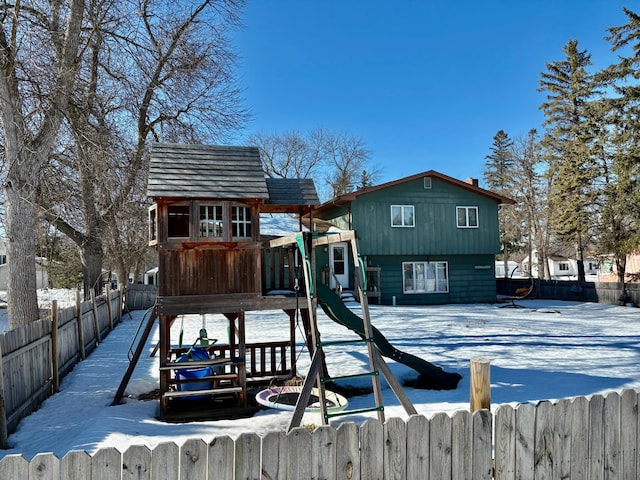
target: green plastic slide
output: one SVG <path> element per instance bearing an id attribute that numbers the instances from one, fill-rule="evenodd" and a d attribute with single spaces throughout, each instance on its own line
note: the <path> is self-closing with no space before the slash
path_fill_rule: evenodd
<path id="1" fill-rule="evenodd" d="M 454 390 L 462 376 L 457 373 L 446 372 L 437 366 L 411 354 L 403 352 L 393 347 L 380 331 L 372 326 L 373 342 L 382 355 L 410 367 L 419 373 L 418 379 L 414 382 L 410 382 L 411 387 L 436 390 Z M 363 320 L 346 307 L 338 295 L 327 287 L 318 283 L 316 289 L 318 302 L 325 313 L 334 321 L 350 329 L 363 338 L 365 338 Z"/>

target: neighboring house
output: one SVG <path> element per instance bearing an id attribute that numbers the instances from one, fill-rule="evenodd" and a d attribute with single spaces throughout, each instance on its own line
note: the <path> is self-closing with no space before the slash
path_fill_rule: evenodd
<path id="1" fill-rule="evenodd" d="M 613 256 L 614 255 L 605 255 L 600 257 L 600 261 L 598 273 L 598 281 L 603 282 L 618 282 L 617 270 Z M 625 273 L 626 273 L 625 282 L 634 283 L 640 282 L 640 252 L 627 256 Z"/>
<path id="2" fill-rule="evenodd" d="M 6 241 L 0 238 L 0 290 L 7 290 L 8 286 L 9 267 L 8 265 Z M 36 288 L 40 289 L 50 287 L 47 270 L 47 266 L 48 260 L 43 257 L 34 257 L 36 265 Z"/>
<path id="3" fill-rule="evenodd" d="M 479 302 L 490 302 L 496 300 L 495 255 L 500 252 L 498 210 L 500 205 L 513 204 L 513 200 L 478 187 L 476 180 L 461 181 L 434 171 L 429 171 L 360 190 L 333 199 L 325 203 L 313 212 L 314 218 L 330 221 L 338 228 L 355 230 L 359 240 L 359 251 L 367 267 L 369 295 L 386 304 L 433 304 Z M 353 288 L 353 264 L 347 244 L 331 244 L 325 250 L 316 251 L 317 272 L 325 272 L 319 280 L 329 284 L 331 288 Z"/>
<path id="4" fill-rule="evenodd" d="M 551 280 L 577 280 L 578 276 L 578 272 L 577 259 L 568 255 L 563 252 L 555 252 L 548 257 L 549 272 Z M 598 281 L 598 267 L 599 263 L 597 258 L 588 254 L 584 259 L 585 277 L 586 281 Z M 540 278 L 540 274 L 538 266 L 538 259 L 537 250 L 533 249 L 532 253 L 533 263 L 530 262 L 529 256 L 525 257 L 522 262 L 522 270 L 525 272 L 530 272 L 532 277 L 536 278 Z"/>
<path id="5" fill-rule="evenodd" d="M 524 274 L 521 270 L 520 264 L 518 262 L 509 260 L 507 263 L 507 271 L 505 275 L 505 266 L 503 260 L 495 260 L 495 274 L 496 278 L 515 278 L 528 277 L 528 275 Z"/>

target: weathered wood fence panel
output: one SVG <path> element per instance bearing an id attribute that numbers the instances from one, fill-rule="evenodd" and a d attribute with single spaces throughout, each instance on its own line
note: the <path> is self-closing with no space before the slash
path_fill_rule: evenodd
<path id="1" fill-rule="evenodd" d="M 308 478 L 365 480 L 388 479 L 424 480 L 495 479 L 501 480 L 562 478 L 571 480 L 636 479 L 640 462 L 638 426 L 638 391 L 626 390 L 620 394 L 596 395 L 555 402 L 541 402 L 537 405 L 500 406 L 494 416 L 487 410 L 455 413 L 452 417 L 439 412 L 430 420 L 418 414 L 405 421 L 393 417 L 382 424 L 374 420 L 367 420 L 359 427 L 353 423 L 344 423 L 337 428 L 322 426 L 312 431 L 300 426 L 288 433 L 272 431 L 261 438 L 255 433 L 242 433 L 235 441 L 226 436 L 215 438 L 208 443 L 200 439 L 189 439 L 180 447 L 173 443 L 163 443 L 152 449 L 142 446 L 132 446 L 121 453 L 115 448 L 101 449 L 91 455 L 81 452 L 70 452 L 60 460 L 52 454 L 39 454 L 30 461 L 19 455 L 8 455 L 0 461 L 0 478 L 129 479 L 221 479 L 304 479 Z"/>
<path id="2" fill-rule="evenodd" d="M 619 305 L 631 303 L 636 306 L 640 306 L 640 283 L 628 283 L 624 285 L 628 298 L 622 301 L 623 289 L 623 284 L 612 282 L 584 282 L 579 285 L 576 281 L 532 279 L 535 283 L 533 295 L 534 298 L 569 301 L 577 301 Z M 512 279 L 496 278 L 497 293 L 501 295 L 514 295 L 516 290 L 520 288 L 528 288 L 531 283 L 531 279 Z"/>
<path id="3" fill-rule="evenodd" d="M 57 310 L 57 349 L 52 348 L 52 322 L 50 317 L 0 334 L 2 373 L 5 418 L 0 420 L 6 424 L 9 433 L 14 431 L 20 419 L 37 409 L 46 398 L 52 394 L 53 362 L 52 356 L 54 351 L 57 355 L 58 375 L 60 379 L 68 374 L 83 357 L 85 351 L 89 352 L 96 347 L 99 330 L 102 336 L 106 336 L 110 330 L 110 326 L 116 324 L 121 317 L 122 294 L 118 291 L 109 292 L 110 308 L 105 296 L 98 297 L 94 305 L 89 302 L 80 303 L 82 318 L 79 326 L 76 306 Z M 80 331 L 83 332 L 84 343 L 80 344 Z"/>
<path id="4" fill-rule="evenodd" d="M 130 311 L 139 310 L 146 310 L 155 305 L 158 292 L 158 288 L 152 285 L 135 284 L 131 284 L 127 286 L 124 302 L 124 307 Z"/>

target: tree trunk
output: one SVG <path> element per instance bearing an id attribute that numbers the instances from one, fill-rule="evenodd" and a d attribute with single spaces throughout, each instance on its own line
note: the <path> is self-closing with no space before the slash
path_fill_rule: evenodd
<path id="1" fill-rule="evenodd" d="M 102 289 L 102 276 L 103 254 L 102 242 L 100 238 L 92 238 L 81 247 L 81 257 L 83 269 L 84 300 L 89 300 L 91 289 L 96 296 L 100 294 Z"/>
<path id="2" fill-rule="evenodd" d="M 29 188 L 22 188 L 18 171 L 21 167 L 17 166 L 12 170 L 8 171 L 5 187 L 5 194 L 7 214 L 6 229 L 8 240 L 7 252 L 9 273 L 8 278 L 8 310 L 9 328 L 13 329 L 39 319 L 39 313 L 37 299 L 35 257 L 36 242 L 35 237 L 35 224 L 36 214 L 33 199 L 33 195 Z M 28 162 L 18 162 L 21 166 Z"/>

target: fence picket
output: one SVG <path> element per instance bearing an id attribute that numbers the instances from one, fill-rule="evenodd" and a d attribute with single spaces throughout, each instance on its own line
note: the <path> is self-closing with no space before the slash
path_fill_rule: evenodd
<path id="1" fill-rule="evenodd" d="M 286 434 L 283 432 L 268 432 L 262 439 L 262 477 L 266 480 L 273 480 L 278 479 L 287 480 L 287 462 L 288 454 Z M 220 476 L 220 480 L 232 480 L 232 476 L 228 477 Z"/>
<path id="2" fill-rule="evenodd" d="M 358 426 L 354 423 L 343 423 L 337 428 L 336 437 L 336 472 L 337 478 L 354 479 L 361 479 L 359 432 Z"/>
<path id="3" fill-rule="evenodd" d="M 10 454 L 0 460 L 0 479 L 19 479 L 28 478 L 29 474 L 29 461 L 25 459 L 22 455 L 14 454 Z"/>
<path id="4" fill-rule="evenodd" d="M 589 479 L 589 401 L 584 397 L 577 397 L 570 403 L 569 412 L 571 424 L 571 429 L 570 433 L 571 437 L 570 470 L 570 478 L 573 480 Z"/>
<path id="5" fill-rule="evenodd" d="M 360 478 L 363 480 L 382 480 L 384 472 L 384 445 L 384 434 L 383 425 L 379 422 L 375 420 L 367 420 L 362 424 L 360 429 L 361 435 L 361 441 L 360 464 L 361 474 Z"/>
<path id="6" fill-rule="evenodd" d="M 178 478 L 182 480 L 205 480 L 207 472 L 207 460 L 208 446 L 202 439 L 189 439 L 184 443 L 180 449 L 180 474 Z"/>
<path id="7" fill-rule="evenodd" d="M 589 480 L 604 480 L 604 450 L 605 446 L 604 435 L 604 397 L 601 395 L 593 395 L 589 402 L 589 458 L 590 462 L 589 467 Z"/>
<path id="8" fill-rule="evenodd" d="M 148 447 L 140 445 L 130 446 L 122 455 L 122 480 L 134 479 L 139 480 L 152 480 L 151 471 L 151 452 Z"/>
<path id="9" fill-rule="evenodd" d="M 235 474 L 238 478 L 251 479 L 259 479 L 261 474 L 261 464 L 260 451 L 261 441 L 259 436 L 254 433 L 243 433 L 238 438 L 236 442 L 235 455 Z"/>
<path id="10" fill-rule="evenodd" d="M 74 450 L 67 453 L 60 462 L 60 477 L 65 480 L 86 480 L 88 476 L 87 474 L 91 469 L 91 457 L 87 452 L 79 450 Z"/>
<path id="11" fill-rule="evenodd" d="M 564 479 L 570 478 L 571 472 L 570 464 L 571 460 L 571 423 L 572 419 L 570 415 L 570 399 L 561 399 L 553 405 L 554 429 L 554 443 L 553 447 L 554 455 L 554 478 Z"/>
<path id="12" fill-rule="evenodd" d="M 34 456 L 30 463 L 29 474 L 29 479 L 40 480 L 60 480 L 60 463 L 58 458 L 52 453 L 41 453 Z"/>
<path id="13" fill-rule="evenodd" d="M 151 475 L 154 480 L 174 480 L 179 478 L 179 471 L 180 450 L 176 443 L 172 442 L 163 442 L 158 445 L 152 450 L 151 457 Z"/>
<path id="14" fill-rule="evenodd" d="M 626 389 L 622 393 L 621 398 L 621 423 L 625 426 L 621 430 L 621 436 L 620 440 L 621 446 L 621 464 L 622 478 L 625 480 L 636 480 L 638 477 L 637 464 L 638 454 L 638 395 L 635 391 Z"/>
<path id="15" fill-rule="evenodd" d="M 539 403 L 536 409 L 535 422 L 534 461 L 534 472 L 535 478 L 553 478 L 554 461 L 553 450 L 554 443 L 553 432 L 554 425 L 553 410 L 553 403 L 546 401 Z"/>
<path id="16" fill-rule="evenodd" d="M 336 480 L 336 464 L 337 460 L 336 443 L 336 430 L 328 426 L 319 426 L 312 434 L 312 450 L 313 454 L 312 471 L 312 478 L 328 480 Z"/>
<path id="17" fill-rule="evenodd" d="M 503 405 L 497 408 L 495 419 L 495 480 L 515 480 L 515 465 L 516 456 L 515 453 L 515 410 L 509 405 Z"/>
<path id="18" fill-rule="evenodd" d="M 452 478 L 457 479 L 472 479 L 472 432 L 471 415 L 469 411 L 457 411 L 452 417 Z"/>
<path id="19" fill-rule="evenodd" d="M 292 480 L 296 479 L 311 478 L 312 469 L 311 438 L 311 433 L 304 427 L 296 427 L 287 433 L 287 449 L 288 453 L 287 468 L 287 478 Z"/>
<path id="20" fill-rule="evenodd" d="M 114 448 L 99 449 L 92 457 L 91 468 L 91 472 L 90 476 L 91 480 L 121 480 L 122 460 L 121 452 Z"/>
<path id="21" fill-rule="evenodd" d="M 413 415 L 408 418 L 407 425 L 407 480 L 429 480 L 430 449 L 429 444 L 429 420 L 425 417 L 421 415 Z"/>
<path id="22" fill-rule="evenodd" d="M 384 480 L 390 480 L 397 479 L 401 480 L 406 478 L 407 449 L 406 442 L 406 424 L 401 418 L 390 418 L 385 421 L 383 428 L 384 440 Z"/>
<path id="23" fill-rule="evenodd" d="M 610 393 L 605 396 L 604 405 L 604 438 L 605 446 L 604 450 L 605 454 L 604 461 L 605 479 L 610 480 L 617 480 L 622 478 L 622 474 L 620 464 L 621 457 L 620 446 L 620 396 L 616 393 Z"/>
<path id="24" fill-rule="evenodd" d="M 493 467 L 491 459 L 492 455 L 492 418 L 489 409 L 475 411 L 472 417 L 472 459 L 472 469 L 471 476 L 466 478 L 472 478 L 475 480 L 489 480 L 493 478 Z"/>
<path id="25" fill-rule="evenodd" d="M 447 415 L 443 413 L 436 413 L 430 421 L 430 428 L 429 432 L 430 440 L 430 478 L 445 480 L 452 479 L 452 460 L 451 456 L 452 450 L 452 443 L 451 418 Z"/>

